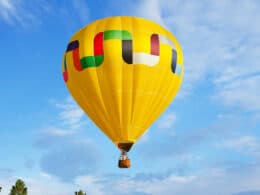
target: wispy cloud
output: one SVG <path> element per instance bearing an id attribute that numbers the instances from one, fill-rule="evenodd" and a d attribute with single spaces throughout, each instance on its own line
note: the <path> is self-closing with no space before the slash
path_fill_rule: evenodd
<path id="1" fill-rule="evenodd" d="M 122 176 L 124 175 L 111 179 L 107 178 L 103 178 L 102 180 L 100 176 L 84 176 L 77 178 L 76 183 L 84 188 L 85 186 L 89 186 L 89 190 L 95 190 L 95 192 L 101 195 L 105 194 L 109 195 L 116 194 L 128 195 L 133 194 L 170 194 L 170 189 L 172 184 L 179 185 L 184 185 L 188 184 L 195 178 L 192 176 L 180 176 L 170 175 L 166 177 L 160 179 L 152 176 L 146 180 L 138 179 L 135 175 L 134 177 L 128 176 Z M 106 192 L 106 188 L 109 186 L 110 190 Z"/>
<path id="2" fill-rule="evenodd" d="M 85 115 L 81 108 L 79 107 L 71 97 L 67 97 L 65 101 L 58 102 L 52 100 L 51 102 L 56 108 L 60 109 L 59 115 L 59 119 L 61 123 L 65 128 L 70 129 L 79 129 L 82 125 L 86 123 L 87 122 L 83 120 L 83 116 Z"/>
<path id="3" fill-rule="evenodd" d="M 0 0 L 0 22 L 1 20 L 5 23 L 11 26 L 17 26 L 18 28 L 22 27 L 26 29 L 29 29 L 33 27 L 41 25 L 44 21 L 47 16 L 62 20 L 62 21 L 66 21 L 64 24 L 66 28 L 67 24 L 70 28 L 74 28 L 78 23 L 79 19 L 85 26 L 89 18 L 89 11 L 88 4 L 83 0 L 74 0 L 68 3 L 66 0 L 62 6 L 57 2 L 49 2 L 42 0 L 36 0 L 32 2 L 23 1 L 17 0 Z"/>
<path id="4" fill-rule="evenodd" d="M 231 138 L 226 140 L 220 144 L 218 145 L 221 147 L 227 148 L 229 149 L 233 149 L 237 151 L 244 152 L 244 153 L 259 154 L 260 152 L 260 143 L 257 137 L 251 136 L 241 136 L 239 137 Z"/>
<path id="5" fill-rule="evenodd" d="M 89 9 L 87 4 L 85 0 L 73 0 L 73 6 L 77 13 L 81 21 L 84 25 L 88 22 L 89 16 Z"/>
<path id="6" fill-rule="evenodd" d="M 4 21 L 10 24 L 13 23 L 13 17 L 17 19 L 16 10 L 12 3 L 8 0 L 0 0 L 0 15 Z"/>
<path id="7" fill-rule="evenodd" d="M 159 119 L 157 123 L 158 127 L 158 128 L 162 129 L 166 129 L 171 127 L 175 124 L 176 120 L 176 117 L 175 113 L 165 113 L 165 115 L 164 113 L 160 119 Z"/>
<path id="8" fill-rule="evenodd" d="M 74 130 L 66 130 L 54 127 L 51 127 L 44 130 L 44 131 L 51 136 L 58 137 L 66 136 L 75 134 L 77 132 Z"/>
<path id="9" fill-rule="evenodd" d="M 220 101 L 225 105 L 232 106 L 237 106 L 247 111 L 260 111 L 260 103 L 259 99 L 260 95 L 260 89 L 259 85 L 260 81 L 260 75 L 255 75 L 257 76 L 251 76 L 246 78 L 244 77 L 231 80 L 228 82 L 217 84 L 218 89 L 216 93 L 213 97 L 213 99 Z"/>
<path id="10" fill-rule="evenodd" d="M 159 0 L 144 0 L 143 2 L 142 0 L 137 8 L 137 10 L 135 10 L 137 15 L 143 17 L 148 18 L 157 22 L 163 25 L 164 21 L 162 17 L 161 4 Z"/>
<path id="11" fill-rule="evenodd" d="M 27 4 L 27 2 L 20 1 L 14 0 L 0 0 L 0 19 L 6 23 L 13 26 L 17 25 L 18 26 L 26 27 L 30 28 L 41 23 L 42 15 L 47 14 L 51 11 L 51 6 L 46 1 L 38 0 L 34 3 Z"/>

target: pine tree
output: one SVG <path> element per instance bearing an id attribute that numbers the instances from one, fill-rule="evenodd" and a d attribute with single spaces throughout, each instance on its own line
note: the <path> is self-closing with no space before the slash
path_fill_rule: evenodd
<path id="1" fill-rule="evenodd" d="M 75 195 L 86 195 L 86 193 L 85 193 L 81 190 L 77 192 L 76 190 Z"/>
<path id="2" fill-rule="evenodd" d="M 27 195 L 27 189 L 24 182 L 22 180 L 18 179 L 15 184 L 14 187 L 13 185 L 11 191 L 9 195 Z"/>

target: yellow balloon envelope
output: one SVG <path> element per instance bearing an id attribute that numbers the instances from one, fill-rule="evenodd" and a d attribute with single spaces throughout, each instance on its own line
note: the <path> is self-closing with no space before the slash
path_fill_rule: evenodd
<path id="1" fill-rule="evenodd" d="M 174 98 L 181 84 L 184 71 L 182 51 L 180 45 L 175 37 L 161 26 L 151 21 L 142 18 L 122 16 L 120 17 L 112 17 L 98 20 L 90 24 L 76 32 L 68 44 L 63 60 L 62 67 L 63 77 L 67 87 L 76 101 L 84 111 L 95 123 L 114 143 L 122 152 L 119 163 L 119 167 L 130 167 L 130 162 L 126 154 L 132 146 L 149 127 L 163 112 Z"/>

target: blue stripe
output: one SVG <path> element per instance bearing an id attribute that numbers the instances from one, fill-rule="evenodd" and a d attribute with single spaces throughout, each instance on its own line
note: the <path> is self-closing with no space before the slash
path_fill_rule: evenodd
<path id="1" fill-rule="evenodd" d="M 72 51 L 73 50 L 79 47 L 79 43 L 78 40 L 76 40 L 71 42 L 70 42 L 67 47 L 66 52 Z"/>
<path id="2" fill-rule="evenodd" d="M 172 50 L 172 57 L 171 68 L 173 73 L 175 73 L 176 69 L 177 58 L 177 54 L 175 50 L 173 48 Z"/>

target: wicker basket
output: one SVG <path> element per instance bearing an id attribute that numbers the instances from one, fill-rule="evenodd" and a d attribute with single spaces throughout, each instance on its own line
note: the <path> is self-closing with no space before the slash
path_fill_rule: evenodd
<path id="1" fill-rule="evenodd" d="M 118 167 L 121 168 L 130 168 L 131 165 L 130 160 L 131 159 L 126 158 L 128 159 L 122 159 L 124 160 L 120 159 L 118 162 Z"/>

